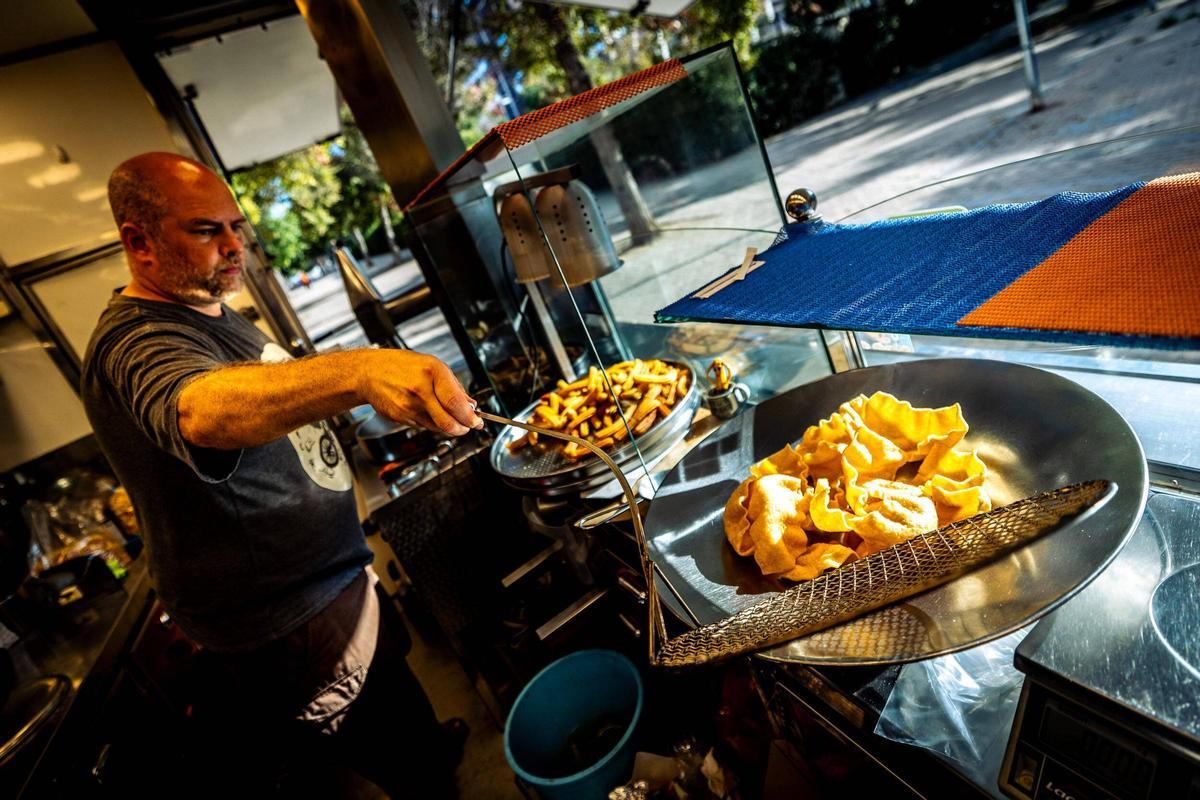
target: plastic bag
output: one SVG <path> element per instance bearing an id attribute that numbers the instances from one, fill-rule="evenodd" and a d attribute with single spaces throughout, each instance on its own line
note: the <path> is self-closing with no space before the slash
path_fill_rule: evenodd
<path id="1" fill-rule="evenodd" d="M 968 777 L 983 785 L 994 785 L 1017 705 L 1024 675 L 1013 666 L 1013 652 L 1028 632 L 1026 628 L 986 644 L 958 653 L 908 664 L 903 667 L 876 726 L 874 733 L 888 739 L 929 749 L 955 762 Z"/>

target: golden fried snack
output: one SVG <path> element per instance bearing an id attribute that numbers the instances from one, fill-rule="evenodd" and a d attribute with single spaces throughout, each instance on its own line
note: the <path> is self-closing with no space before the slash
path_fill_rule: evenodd
<path id="1" fill-rule="evenodd" d="M 809 580 L 817 577 L 827 569 L 835 568 L 858 557 L 853 550 L 840 544 L 832 543 L 815 543 L 805 549 L 801 556 L 797 558 L 795 568 L 782 575 L 783 578 L 794 581 Z"/>
<path id="2" fill-rule="evenodd" d="M 739 556 L 748 556 L 752 554 L 754 549 L 754 543 L 749 534 L 750 522 L 748 508 L 749 495 L 756 478 L 751 478 L 742 482 L 727 501 L 724 512 L 723 519 L 724 528 L 729 542 Z"/>
<path id="3" fill-rule="evenodd" d="M 991 501 L 983 487 L 988 468 L 975 452 L 955 449 L 969 429 L 958 404 L 938 409 L 919 408 L 880 391 L 870 396 L 860 395 L 842 404 L 829 418 L 809 427 L 798 443 L 789 445 L 750 467 L 750 477 L 741 483 L 725 507 L 724 524 L 727 537 L 739 556 L 753 555 L 763 573 L 791 580 L 807 580 L 858 557 L 862 557 L 957 520 L 991 509 Z"/>
<path id="4" fill-rule="evenodd" d="M 783 573 L 793 568 L 796 560 L 795 551 L 804 549 L 808 542 L 805 530 L 808 508 L 808 497 L 804 494 L 804 481 L 787 475 L 769 475 L 757 480 L 750 494 L 747 510 L 751 523 L 748 533 L 754 544 L 754 556 L 764 574 Z"/>
<path id="5" fill-rule="evenodd" d="M 638 359 L 613 365 L 603 372 L 591 366 L 587 375 L 571 384 L 560 380 L 556 389 L 544 395 L 526 422 L 580 437 L 607 450 L 627 438 L 631 430 L 635 436 L 643 435 L 668 414 L 689 391 L 690 373 L 688 369 L 656 359 L 644 360 Z M 530 432 L 509 443 L 508 448 L 512 453 L 539 443 L 536 433 Z M 591 451 L 573 442 L 561 446 L 563 454 L 574 461 L 585 456 Z M 543 446 L 559 446 L 559 441 L 543 442 Z"/>

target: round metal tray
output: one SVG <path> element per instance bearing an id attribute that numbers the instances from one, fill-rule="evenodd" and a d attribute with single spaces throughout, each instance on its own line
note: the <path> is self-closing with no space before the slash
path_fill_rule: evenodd
<path id="1" fill-rule="evenodd" d="M 605 484 L 614 478 L 602 461 L 591 454 L 574 462 L 562 455 L 561 445 L 526 447 L 516 452 L 510 452 L 507 445 L 526 432 L 513 426 L 506 426 L 493 443 L 490 458 L 491 467 L 515 488 L 545 495 L 555 495 L 581 491 Z M 690 365 L 668 360 L 672 366 L 689 370 L 692 378 L 687 392 L 664 419 L 657 421 L 647 433 L 637 438 L 636 444 L 628 441 L 608 454 L 624 472 L 631 466 L 640 466 L 643 459 L 648 464 L 670 448 L 687 434 L 701 395 L 696 385 L 696 372 Z M 512 418 L 522 421 L 529 418 L 540 401 L 525 408 Z"/>
<path id="2" fill-rule="evenodd" d="M 1048 371 L 1003 362 L 936 358 L 838 373 L 771 399 L 738 415 L 692 450 L 663 481 L 644 521 L 651 555 L 703 624 L 714 623 L 754 603 L 761 595 L 786 588 L 781 582 L 763 577 L 753 558 L 738 557 L 725 541 L 722 518 L 724 503 L 754 462 L 799 439 L 807 427 L 834 412 L 838 405 L 858 394 L 884 390 L 920 406 L 937 407 L 959 402 L 971 427 L 963 446 L 977 450 L 989 467 L 986 487 L 996 506 L 1067 484 L 1101 478 L 1117 483 L 1117 494 L 1096 512 L 951 583 L 822 632 L 762 652 L 763 656 L 778 661 L 834 665 L 901 663 L 946 654 L 978 645 L 1028 625 L 1077 593 L 1110 562 L 1135 529 L 1146 501 L 1148 478 L 1144 455 L 1135 434 L 1116 410 L 1082 386 Z M 660 594 L 665 604 L 687 619 L 660 579 Z"/>

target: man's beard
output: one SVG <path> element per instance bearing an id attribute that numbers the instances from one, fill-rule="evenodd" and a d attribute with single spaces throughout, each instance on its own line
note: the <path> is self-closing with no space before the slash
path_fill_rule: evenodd
<path id="1" fill-rule="evenodd" d="M 161 289 L 178 300 L 189 305 L 203 306 L 226 301 L 239 293 L 243 285 L 242 269 L 245 263 L 241 260 L 233 261 L 223 260 L 210 271 L 199 270 L 179 253 L 166 246 L 160 253 L 159 266 L 160 271 L 159 282 Z M 226 274 L 221 271 L 236 267 L 240 270 L 234 274 Z"/>

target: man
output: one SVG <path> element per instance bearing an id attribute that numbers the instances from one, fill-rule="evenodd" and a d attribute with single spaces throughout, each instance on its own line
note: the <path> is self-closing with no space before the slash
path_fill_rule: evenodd
<path id="1" fill-rule="evenodd" d="M 294 359 L 223 302 L 243 287 L 245 221 L 225 182 L 199 162 L 168 153 L 146 153 L 124 162 L 110 176 L 109 199 L 131 271 L 131 282 L 116 294 L 100 318 L 84 360 L 81 394 L 96 436 L 138 511 L 157 594 L 181 629 L 202 646 L 216 665 L 209 686 L 215 702 L 196 711 L 222 720 L 228 735 L 244 734 L 278 721 L 321 750 L 340 758 L 393 795 L 428 784 L 447 788 L 453 747 L 404 661 L 404 627 L 380 608 L 345 457 L 324 419 L 366 402 L 394 420 L 459 436 L 483 425 L 471 401 L 447 365 L 431 357 L 407 351 L 362 349 Z"/>

